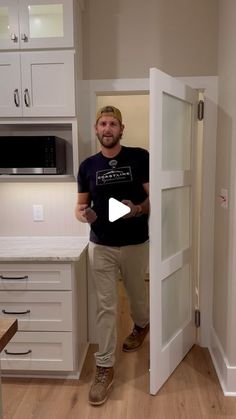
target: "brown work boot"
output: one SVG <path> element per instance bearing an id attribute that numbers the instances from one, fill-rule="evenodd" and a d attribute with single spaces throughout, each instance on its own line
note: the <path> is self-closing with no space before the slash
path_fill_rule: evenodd
<path id="1" fill-rule="evenodd" d="M 146 336 L 149 331 L 149 324 L 143 328 L 139 327 L 140 326 L 134 325 L 134 327 L 132 333 L 125 339 L 122 350 L 126 352 L 130 352 L 135 351 L 141 346 Z"/>
<path id="2" fill-rule="evenodd" d="M 107 400 L 110 387 L 112 386 L 114 374 L 114 370 L 113 367 L 105 367 L 97 366 L 96 369 L 96 373 L 94 382 L 91 387 L 90 389 L 89 396 L 89 403 L 93 405 L 101 405 Z"/>

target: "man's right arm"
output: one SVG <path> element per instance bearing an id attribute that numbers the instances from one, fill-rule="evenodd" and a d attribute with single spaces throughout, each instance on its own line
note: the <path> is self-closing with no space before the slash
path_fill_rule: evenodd
<path id="1" fill-rule="evenodd" d="M 94 222 L 97 218 L 97 216 L 94 210 L 90 208 L 91 201 L 89 192 L 85 192 L 81 193 L 78 193 L 76 206 L 75 211 L 75 215 L 78 220 L 84 223 L 88 223 L 90 224 Z"/>

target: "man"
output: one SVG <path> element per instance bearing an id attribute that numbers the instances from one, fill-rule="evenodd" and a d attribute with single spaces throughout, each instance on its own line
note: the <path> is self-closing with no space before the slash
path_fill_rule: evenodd
<path id="1" fill-rule="evenodd" d="M 95 353 L 96 365 L 96 375 L 89 394 L 89 402 L 93 405 L 99 405 L 105 402 L 108 396 L 108 392 L 113 382 L 116 343 L 117 285 L 118 274 L 121 273 L 125 288 L 129 299 L 131 316 L 134 323 L 133 332 L 124 340 L 123 351 L 130 352 L 136 350 L 142 345 L 143 341 L 149 330 L 149 316 L 145 284 L 144 279 L 148 263 L 148 241 L 149 185 L 149 154 L 145 149 L 121 146 L 120 142 L 124 129 L 121 112 L 113 106 L 105 106 L 97 112 L 95 131 L 101 146 L 101 151 L 82 162 L 79 169 L 78 178 L 78 201 L 76 207 L 76 216 L 79 221 L 90 223 L 89 261 L 97 297 L 97 321 L 99 350 Z M 114 198 L 129 207 L 129 213 L 113 222 L 109 221 L 109 198 Z"/>

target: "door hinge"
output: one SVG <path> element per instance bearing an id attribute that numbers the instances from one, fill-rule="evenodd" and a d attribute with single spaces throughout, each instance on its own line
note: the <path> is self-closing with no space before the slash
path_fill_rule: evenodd
<path id="1" fill-rule="evenodd" d="M 195 311 L 195 327 L 198 328 L 200 327 L 201 320 L 200 317 L 200 311 L 201 310 L 197 309 Z"/>
<path id="2" fill-rule="evenodd" d="M 204 101 L 202 100 L 201 99 L 198 103 L 198 120 L 201 121 L 204 119 Z"/>

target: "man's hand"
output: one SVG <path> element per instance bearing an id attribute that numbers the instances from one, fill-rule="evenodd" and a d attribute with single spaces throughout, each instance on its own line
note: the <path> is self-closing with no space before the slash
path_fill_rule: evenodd
<path id="1" fill-rule="evenodd" d="M 80 204 L 79 207 L 79 216 L 81 221 L 86 222 L 90 224 L 91 224 L 97 219 L 97 215 L 95 211 L 90 207 L 89 208 L 88 204 Z"/>
<path id="2" fill-rule="evenodd" d="M 131 202 L 133 201 L 127 200 L 122 200 L 122 203 L 130 208 L 130 212 L 122 218 L 129 218 L 137 216 L 137 215 L 142 213 L 142 209 L 141 205 L 136 205 Z"/>

